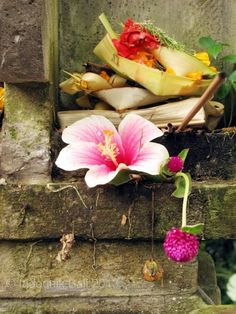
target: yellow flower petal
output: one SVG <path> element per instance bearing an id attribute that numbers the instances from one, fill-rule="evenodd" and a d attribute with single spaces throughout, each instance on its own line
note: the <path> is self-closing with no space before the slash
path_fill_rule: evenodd
<path id="1" fill-rule="evenodd" d="M 2 87 L 0 87 L 0 110 L 3 110 L 4 104 L 4 88 Z"/>
<path id="2" fill-rule="evenodd" d="M 201 80 L 202 78 L 202 74 L 204 74 L 200 71 L 196 72 L 190 72 L 186 74 L 186 77 L 190 78 L 194 80 Z"/>
<path id="3" fill-rule="evenodd" d="M 106 71 L 101 71 L 100 76 L 104 78 L 105 80 L 109 81 L 110 80 L 110 76 L 108 75 Z"/>
<path id="4" fill-rule="evenodd" d="M 207 52 L 202 52 L 204 51 L 200 52 L 199 52 L 193 55 L 197 58 L 197 59 L 201 61 L 208 66 L 209 66 L 211 62 L 210 63 L 210 59 L 209 56 Z"/>
<path id="5" fill-rule="evenodd" d="M 167 68 L 165 72 L 168 73 L 176 75 L 175 71 L 171 68 Z"/>
<path id="6" fill-rule="evenodd" d="M 217 68 L 213 66 L 211 66 L 210 69 L 215 72 L 217 72 Z"/>

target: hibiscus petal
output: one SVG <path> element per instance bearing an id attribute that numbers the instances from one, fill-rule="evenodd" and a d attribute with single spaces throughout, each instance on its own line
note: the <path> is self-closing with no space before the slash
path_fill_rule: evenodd
<path id="1" fill-rule="evenodd" d="M 161 166 L 164 162 L 166 160 L 169 158 L 169 154 L 167 150 L 163 145 L 156 143 L 146 143 L 140 151 L 137 157 L 137 158 L 133 164 L 129 166 L 129 169 L 144 172 L 152 175 L 156 175 L 160 173 Z"/>
<path id="2" fill-rule="evenodd" d="M 85 181 L 89 188 L 90 187 L 91 188 L 96 186 L 99 185 L 103 185 L 108 183 L 113 180 L 120 170 L 127 169 L 127 166 L 124 164 L 119 164 L 119 165 L 117 169 L 113 171 L 108 167 L 106 165 L 94 166 L 86 173 L 85 177 Z"/>
<path id="3" fill-rule="evenodd" d="M 62 149 L 55 163 L 60 168 L 64 170 L 71 171 L 80 169 L 85 168 L 89 168 L 95 165 L 107 164 L 105 163 L 107 162 L 104 157 L 105 156 L 102 156 L 96 144 L 92 143 L 81 142 L 76 144 L 71 144 Z"/>
<path id="4" fill-rule="evenodd" d="M 91 116 L 87 117 L 76 122 L 69 126 L 63 131 L 62 138 L 63 141 L 68 144 L 77 143 L 78 141 L 91 142 L 96 144 L 101 143 L 104 139 L 104 135 L 102 131 L 107 130 L 111 131 L 114 135 L 113 136 L 113 140 L 118 143 L 121 143 L 120 137 L 114 125 L 106 118 L 102 116 L 96 115 Z"/>
<path id="5" fill-rule="evenodd" d="M 138 115 L 134 114 L 128 114 L 122 121 L 119 126 L 118 130 L 121 138 L 125 154 L 126 160 L 126 165 L 132 164 L 136 159 L 142 147 L 145 143 L 149 142 L 154 139 L 163 135 L 163 132 L 159 129 L 151 122 L 145 119 Z"/>

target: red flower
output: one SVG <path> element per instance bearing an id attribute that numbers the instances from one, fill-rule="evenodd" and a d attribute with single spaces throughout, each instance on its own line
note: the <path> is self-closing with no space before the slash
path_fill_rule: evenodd
<path id="1" fill-rule="evenodd" d="M 139 49 L 138 47 L 132 47 L 134 48 L 129 47 L 125 44 L 120 41 L 121 40 L 113 39 L 112 41 L 120 56 L 125 57 L 123 58 L 133 59 L 134 55 L 135 56 Z"/>
<path id="2" fill-rule="evenodd" d="M 195 258 L 198 253 L 199 243 L 196 236 L 183 231 L 176 228 L 171 228 L 173 229 L 169 230 L 166 236 L 165 241 L 163 246 L 166 254 L 170 259 L 176 262 L 187 262 L 191 261 Z"/>
<path id="3" fill-rule="evenodd" d="M 178 156 L 174 156 L 172 157 L 171 157 L 167 164 L 167 166 L 168 170 L 172 172 L 172 173 L 176 173 L 182 170 L 183 168 L 183 163 L 182 159 Z"/>
<path id="4" fill-rule="evenodd" d="M 120 40 L 113 39 L 113 43 L 115 46 L 119 54 L 123 57 L 127 58 L 132 59 L 133 57 L 138 51 L 143 50 L 150 51 L 156 48 L 159 44 L 159 43 L 156 37 L 152 35 L 144 28 L 139 24 L 134 22 L 132 19 L 128 18 L 125 24 L 124 30 L 123 31 L 120 36 Z"/>

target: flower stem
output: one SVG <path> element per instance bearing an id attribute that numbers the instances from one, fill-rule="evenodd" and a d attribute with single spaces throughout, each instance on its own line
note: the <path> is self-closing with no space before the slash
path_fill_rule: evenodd
<path id="1" fill-rule="evenodd" d="M 182 177 L 184 179 L 185 183 L 185 190 L 183 199 L 182 210 L 182 227 L 186 226 L 187 224 L 187 204 L 190 187 L 190 184 L 188 176 L 184 173 L 183 172 L 179 172 L 174 176 L 178 177 Z"/>
<path id="2" fill-rule="evenodd" d="M 118 37 L 117 35 L 112 28 L 111 25 L 108 20 L 104 13 L 102 13 L 99 17 L 100 20 L 107 32 L 111 37 L 113 39 L 117 39 Z"/>

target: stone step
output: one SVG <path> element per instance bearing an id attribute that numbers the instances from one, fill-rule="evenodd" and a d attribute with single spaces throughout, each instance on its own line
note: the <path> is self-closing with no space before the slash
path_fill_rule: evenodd
<path id="1" fill-rule="evenodd" d="M 219 305 L 217 306 L 208 306 L 205 308 L 197 310 L 192 311 L 190 314 L 235 314 L 236 312 L 236 305 Z"/>
<path id="2" fill-rule="evenodd" d="M 150 239 L 152 234 L 152 211 L 154 211 L 154 238 L 161 239 L 165 236 L 166 231 L 173 226 L 179 227 L 181 223 L 181 214 L 182 200 L 170 196 L 174 188 L 172 184 L 153 185 L 143 183 L 137 186 L 129 184 L 119 187 L 110 186 L 88 189 L 82 179 L 75 183 L 69 183 L 73 187 L 67 187 L 68 183 L 55 183 L 53 189 L 61 190 L 55 193 L 48 189 L 46 185 L 0 185 L 0 239 L 22 239 L 59 238 L 64 233 L 74 232 L 76 236 L 87 239 L 92 237 L 92 232 L 97 239 L 117 239 L 134 238 Z M 194 182 L 190 202 L 188 216 L 188 224 L 201 222 L 205 223 L 204 234 L 205 239 L 230 238 L 236 238 L 236 182 L 229 181 L 223 182 Z M 126 214 L 127 220 L 126 225 L 121 225 L 121 216 Z M 76 192 L 75 186 L 80 193 L 87 208 L 82 203 Z"/>
<path id="3" fill-rule="evenodd" d="M 188 313 L 192 310 L 203 307 L 205 303 L 197 293 L 198 285 L 198 261 L 182 264 L 173 262 L 167 259 L 160 244 L 154 245 L 154 253 L 164 270 L 164 281 L 148 282 L 143 279 L 142 268 L 145 262 L 151 255 L 151 244 L 144 242 L 110 242 L 98 241 L 94 247 L 94 243 L 76 241 L 71 253 L 71 259 L 61 263 L 55 259 L 61 246 L 55 242 L 32 242 L 26 243 L 10 241 L 1 241 L 0 246 L 2 268 L 0 272 L 0 313 L 34 313 L 35 307 L 39 309 L 37 313 L 172 313 Z M 2 299 L 8 298 L 7 303 Z M 8 309 L 15 308 L 15 312 Z"/>
<path id="4" fill-rule="evenodd" d="M 163 268 L 165 273 L 164 277 L 163 288 L 160 281 L 152 283 L 144 280 L 142 273 L 142 268 L 146 260 L 150 259 L 151 255 L 151 243 L 147 242 L 111 242 L 97 241 L 94 253 L 94 243 L 76 241 L 71 254 L 71 258 L 65 262 L 60 263 L 55 259 L 62 245 L 58 242 L 32 242 L 28 243 L 9 241 L 0 242 L 1 261 L 4 266 L 1 270 L 0 275 L 1 288 L 0 291 L 0 298 L 35 298 L 76 296 L 81 297 L 107 297 L 120 296 L 124 297 L 137 296 L 173 296 L 185 294 L 191 295 L 197 291 L 197 272 L 198 266 L 196 261 L 183 264 L 172 262 L 165 257 L 161 244 L 156 244 L 154 248 L 154 252 Z"/>
<path id="5" fill-rule="evenodd" d="M 28 299 L 16 300 L 0 300 L 0 313 L 3 314 L 68 314 L 189 314 L 192 309 L 196 309 L 204 307 L 205 305 L 199 297 L 195 295 L 188 297 L 184 296 L 167 299 L 156 297 L 147 297 L 149 296 L 142 297 L 138 296 L 134 297 L 114 297 L 106 298 L 102 297 L 98 298 L 86 298 L 82 297 L 78 298 L 58 298 L 50 299 L 52 298 L 37 300 Z M 232 312 L 222 312 L 226 314 L 235 314 Z M 213 314 L 209 312 L 206 314 Z"/>

